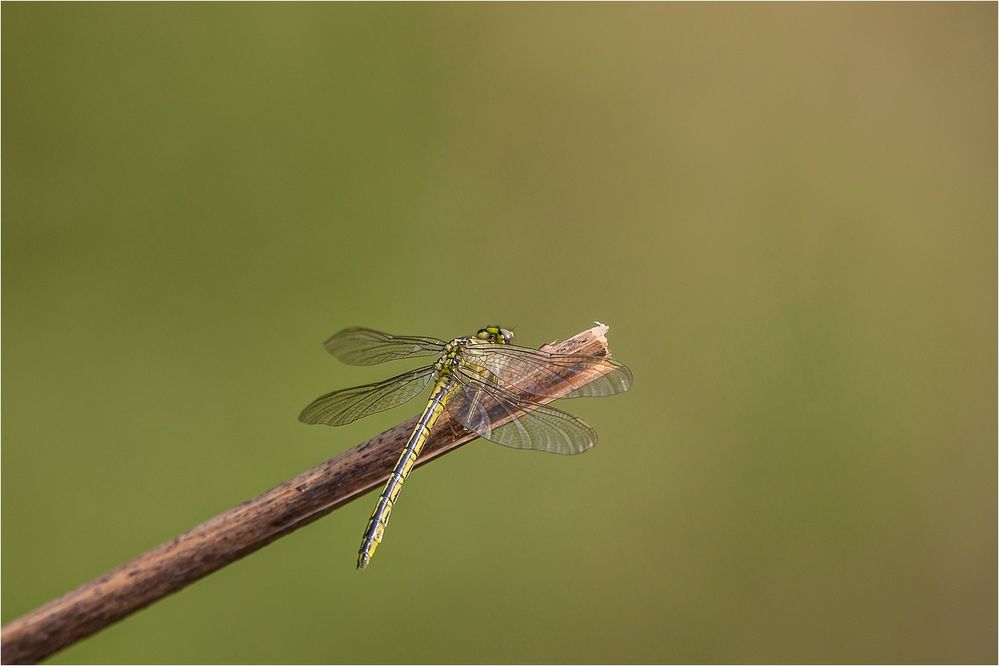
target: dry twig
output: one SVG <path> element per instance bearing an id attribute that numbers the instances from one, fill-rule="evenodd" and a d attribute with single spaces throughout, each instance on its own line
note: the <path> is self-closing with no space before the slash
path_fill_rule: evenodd
<path id="1" fill-rule="evenodd" d="M 7 624 L 2 630 L 2 664 L 35 663 L 305 525 L 385 483 L 416 422 L 415 417 L 210 520 L 90 582 Z M 455 449 L 477 437 L 450 421 L 446 413 L 437 424 L 418 462 L 419 466 Z M 591 355 L 607 355 L 606 326 L 598 325 L 548 349 L 556 352 Z M 559 386 L 551 386 L 553 394 L 559 394 Z M 538 377 L 544 386 L 546 378 Z"/>

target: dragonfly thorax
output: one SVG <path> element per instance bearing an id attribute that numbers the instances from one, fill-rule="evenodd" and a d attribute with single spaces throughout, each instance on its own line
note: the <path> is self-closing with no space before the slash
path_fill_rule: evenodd
<path id="1" fill-rule="evenodd" d="M 434 365 L 435 371 L 439 377 L 450 373 L 453 368 L 462 362 L 462 353 L 465 345 L 472 341 L 466 337 L 454 339 L 444 345 L 443 352 Z"/>

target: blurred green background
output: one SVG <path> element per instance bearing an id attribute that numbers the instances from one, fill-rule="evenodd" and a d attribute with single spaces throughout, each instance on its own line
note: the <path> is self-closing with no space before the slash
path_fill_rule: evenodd
<path id="1" fill-rule="evenodd" d="M 370 495 L 54 657 L 53 662 L 993 662 L 997 659 L 996 246 L 996 4 L 693 5 L 3 4 L 2 363 L 2 615 L 5 622 L 416 413 L 417 403 L 338 429 L 302 426 L 297 412 L 320 393 L 389 376 L 405 365 L 351 369 L 323 353 L 321 340 L 347 325 L 451 338 L 493 321 L 516 326 L 521 342 L 535 346 L 606 321 L 613 353 L 636 373 L 631 394 L 567 405 L 601 432 L 599 447 L 578 459 L 522 453 L 480 441 L 414 473 L 372 567 L 355 572 L 355 553 L 374 498 Z"/>

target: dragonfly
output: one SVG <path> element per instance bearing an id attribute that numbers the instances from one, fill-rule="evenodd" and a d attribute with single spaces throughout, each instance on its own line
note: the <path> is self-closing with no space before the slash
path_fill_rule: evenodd
<path id="1" fill-rule="evenodd" d="M 597 433 L 581 419 L 541 403 L 557 398 L 600 397 L 628 391 L 632 382 L 631 370 L 608 357 L 556 353 L 514 345 L 514 332 L 497 325 L 488 325 L 472 336 L 459 337 L 448 341 L 423 336 L 396 336 L 363 327 L 346 328 L 324 342 L 325 350 L 344 363 L 363 366 L 404 359 L 436 355 L 436 361 L 382 381 L 331 392 L 316 399 L 303 410 L 298 419 L 306 424 L 343 425 L 408 402 L 432 384 L 429 399 L 380 495 L 363 534 L 356 568 L 365 569 L 382 539 L 397 497 L 443 412 L 472 434 L 505 446 L 568 455 L 583 453 L 596 445 Z"/>

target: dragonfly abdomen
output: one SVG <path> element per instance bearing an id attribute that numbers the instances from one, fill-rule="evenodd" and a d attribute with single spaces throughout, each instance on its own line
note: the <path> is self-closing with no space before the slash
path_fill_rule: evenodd
<path id="1" fill-rule="evenodd" d="M 397 497 L 425 444 L 433 427 L 443 412 L 448 397 L 452 389 L 452 380 L 449 372 L 444 371 L 436 383 L 427 404 L 395 466 L 381 494 L 362 537 L 362 542 L 359 550 L 357 567 L 362 570 L 366 567 L 382 538 Z"/>

